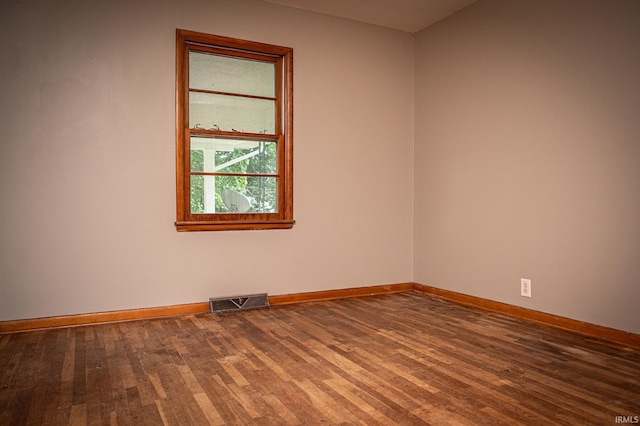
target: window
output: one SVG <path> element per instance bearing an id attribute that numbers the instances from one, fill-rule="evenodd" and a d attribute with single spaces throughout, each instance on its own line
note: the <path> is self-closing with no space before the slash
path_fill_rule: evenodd
<path id="1" fill-rule="evenodd" d="M 283 47 L 182 30 L 177 30 L 176 69 L 177 220 L 176 225 L 178 231 L 191 231 L 292 228 L 293 224 L 293 206 L 292 71 L 292 49 Z"/>

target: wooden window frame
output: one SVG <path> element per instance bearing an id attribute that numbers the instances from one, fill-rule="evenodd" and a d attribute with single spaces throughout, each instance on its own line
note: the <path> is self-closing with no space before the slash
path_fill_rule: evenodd
<path id="1" fill-rule="evenodd" d="M 178 29 L 176 33 L 176 179 L 177 219 L 175 224 L 178 231 L 207 231 L 269 229 L 285 229 L 292 228 L 295 222 L 293 218 L 293 52 L 291 48 Z M 189 54 L 190 50 L 224 54 L 234 57 L 256 59 L 268 57 L 273 58 L 276 65 L 276 134 L 268 135 L 238 131 L 206 130 L 194 127 L 195 123 L 189 123 Z M 278 194 L 277 213 L 210 213 L 200 214 L 191 212 L 191 198 L 190 182 L 191 174 L 191 135 L 216 136 L 230 138 L 244 138 L 253 139 L 268 137 L 277 142 L 277 164 Z"/>

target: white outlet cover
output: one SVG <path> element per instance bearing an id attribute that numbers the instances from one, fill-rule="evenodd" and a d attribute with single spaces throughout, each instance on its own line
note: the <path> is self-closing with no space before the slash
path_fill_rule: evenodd
<path id="1" fill-rule="evenodd" d="M 521 279 L 521 296 L 526 297 L 531 297 L 531 280 L 529 279 Z"/>

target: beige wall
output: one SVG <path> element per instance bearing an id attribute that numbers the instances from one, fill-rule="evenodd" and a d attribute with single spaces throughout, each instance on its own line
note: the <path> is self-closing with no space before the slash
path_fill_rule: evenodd
<path id="1" fill-rule="evenodd" d="M 415 252 L 414 279 L 418 282 L 628 331 L 640 333 L 640 42 L 640 2 L 633 0 L 500 0 L 482 0 L 416 35 L 415 148 Z M 532 278 L 532 299 L 520 297 L 520 278 Z"/>
<path id="2" fill-rule="evenodd" d="M 0 198 L 0 320 L 28 318 L 198 302 L 214 296 L 261 292 L 278 294 L 413 281 L 639 333 L 640 263 L 640 119 L 640 24 L 639 2 L 632 0 L 482 0 L 415 36 L 253 0 L 31 1 L 5 0 L 0 18 Z M 176 27 L 294 47 L 295 51 L 295 215 L 298 222 L 293 230 L 179 234 L 175 231 L 174 164 L 174 40 Z M 533 298 L 519 297 L 519 278 L 533 279 Z"/>
<path id="3" fill-rule="evenodd" d="M 279 294 L 404 282 L 412 280 L 413 39 L 412 35 L 251 0 L 39 1 L 4 0 L 0 17 L 0 139 L 0 320 L 28 318 L 208 301 L 208 297 L 261 292 Z M 295 226 L 292 230 L 201 233 L 175 232 L 175 111 L 175 28 L 180 28 L 294 47 L 295 66 Z"/>

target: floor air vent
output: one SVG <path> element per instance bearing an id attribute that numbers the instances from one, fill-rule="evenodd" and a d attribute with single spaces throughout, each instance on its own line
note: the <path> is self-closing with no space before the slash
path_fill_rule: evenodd
<path id="1" fill-rule="evenodd" d="M 217 298 L 210 298 L 209 301 L 211 313 L 224 313 L 267 308 L 269 307 L 269 303 L 267 293 L 262 294 L 247 295 Z"/>

